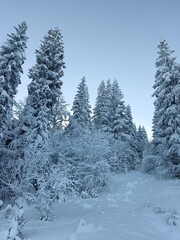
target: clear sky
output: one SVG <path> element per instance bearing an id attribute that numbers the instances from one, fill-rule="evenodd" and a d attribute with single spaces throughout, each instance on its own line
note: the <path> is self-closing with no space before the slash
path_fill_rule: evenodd
<path id="1" fill-rule="evenodd" d="M 175 49 L 175 55 L 180 62 L 180 0 L 0 0 L 1 13 L 0 16 L 0 45 L 4 42 L 8 33 L 14 32 L 13 27 L 25 20 L 28 25 L 28 47 L 26 51 L 26 55 L 27 59 L 24 65 L 24 73 L 22 77 L 22 83 L 19 87 L 18 100 L 27 95 L 27 84 L 30 82 L 27 76 L 28 70 L 35 62 L 35 49 L 39 48 L 40 42 L 49 29 L 56 27 L 60 28 L 64 37 L 65 57 L 66 68 L 64 73 L 62 90 L 66 101 L 71 105 L 75 94 L 77 86 L 83 76 L 86 77 L 90 95 L 90 102 L 93 108 L 97 92 L 97 88 L 101 80 L 117 79 L 121 89 L 124 94 L 126 103 L 131 105 L 134 122 L 138 125 L 144 125 L 150 135 L 153 113 L 154 109 L 152 97 L 155 71 L 155 60 L 157 56 L 157 45 L 162 38 L 166 39 L 172 49 Z"/>

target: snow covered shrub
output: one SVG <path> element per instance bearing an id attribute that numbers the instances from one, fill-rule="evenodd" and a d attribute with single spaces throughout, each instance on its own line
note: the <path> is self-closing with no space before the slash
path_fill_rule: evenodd
<path id="1" fill-rule="evenodd" d="M 152 155 L 148 155 L 144 157 L 142 161 L 141 167 L 141 171 L 146 173 L 150 173 L 154 171 L 156 166 L 157 158 L 156 156 Z"/>
<path id="2" fill-rule="evenodd" d="M 16 172 L 16 168 L 18 164 L 17 163 L 15 160 L 15 155 L 16 153 L 4 148 L 5 149 L 1 152 L 2 148 L 0 151 L 0 160 L 1 158 L 0 165 L 0 171 L 1 175 L 0 182 L 0 195 L 2 200 L 10 199 L 11 198 L 15 196 L 14 188 L 11 187 L 11 185 L 15 178 Z"/>
<path id="3" fill-rule="evenodd" d="M 67 178 L 66 173 L 61 170 L 60 166 L 56 165 L 57 166 L 48 166 L 50 167 L 49 171 L 47 170 L 46 169 L 46 174 L 43 174 L 37 178 L 37 190 L 32 196 L 31 200 L 40 213 L 40 218 L 45 221 L 49 220 L 53 218 L 53 205 L 58 201 L 63 201 L 68 198 L 68 194 L 71 192 L 72 194 L 72 189 L 71 191 L 72 185 L 71 180 Z"/>
<path id="4" fill-rule="evenodd" d="M 3 207 L 3 202 L 4 201 L 0 200 L 0 211 L 1 209 L 2 205 Z"/>
<path id="5" fill-rule="evenodd" d="M 10 225 L 9 230 L 8 228 L 7 240 L 22 240 L 24 239 L 23 234 L 23 227 L 26 222 L 26 220 L 24 216 L 23 201 L 20 197 L 18 200 L 17 199 L 13 208 L 14 212 L 14 216 Z"/>
<path id="6" fill-rule="evenodd" d="M 179 225 L 180 216 L 175 212 L 171 212 L 173 213 L 169 213 L 167 216 L 167 224 L 171 226 L 175 226 Z"/>
<path id="7" fill-rule="evenodd" d="M 34 153 L 30 150 L 25 153 L 24 159 L 17 159 L 16 163 L 14 166 L 14 173 L 11 178 L 6 184 L 16 197 L 22 196 L 26 200 L 28 204 L 32 204 L 34 206 L 40 211 L 40 219 L 47 220 L 52 218 L 52 209 L 55 202 L 59 200 L 64 200 L 68 194 L 72 193 L 71 188 L 72 184 L 70 178 L 67 177 L 67 171 L 65 170 L 65 166 L 61 166 L 62 161 L 57 165 L 52 161 L 52 157 L 49 152 L 40 152 Z"/>
<path id="8" fill-rule="evenodd" d="M 9 218 L 12 217 L 13 208 L 12 208 L 11 204 L 8 204 L 6 208 L 5 209 L 5 218 Z"/>
<path id="9" fill-rule="evenodd" d="M 29 162 L 32 164 L 28 164 L 28 168 L 26 170 L 25 178 L 21 184 L 22 190 L 21 188 L 21 193 L 27 201 L 35 206 L 39 211 L 41 220 L 48 220 L 52 218 L 52 212 L 54 203 L 59 200 L 63 200 L 66 198 L 66 194 L 71 185 L 71 181 L 67 178 L 67 174 L 60 165 L 54 164 L 51 160 L 49 153 L 41 153 L 30 156 Z M 24 188 L 26 184 L 26 188 Z"/>
<path id="10" fill-rule="evenodd" d="M 75 191 L 83 197 L 96 197 L 101 188 L 107 185 L 109 180 L 110 172 L 110 167 L 108 163 L 108 159 L 110 155 L 110 150 L 109 143 L 105 136 L 105 134 L 100 131 L 83 130 L 82 134 L 70 135 L 66 134 L 62 141 L 59 140 L 59 151 L 62 152 L 64 159 L 66 159 L 66 163 L 69 167 L 69 171 L 71 179 L 74 184 Z"/>
<path id="11" fill-rule="evenodd" d="M 116 140 L 111 144 L 112 152 L 113 153 L 109 161 L 111 168 L 111 170 L 115 173 L 122 172 L 126 172 L 135 169 L 137 164 L 138 164 L 138 158 L 136 154 L 136 151 L 134 151 L 128 141 L 122 142 L 124 141 Z"/>

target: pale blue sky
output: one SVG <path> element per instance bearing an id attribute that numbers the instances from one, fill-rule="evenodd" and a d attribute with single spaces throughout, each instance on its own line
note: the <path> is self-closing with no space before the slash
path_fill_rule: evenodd
<path id="1" fill-rule="evenodd" d="M 155 60 L 157 56 L 157 46 L 161 38 L 165 38 L 168 42 L 171 48 L 175 49 L 175 55 L 180 62 L 180 1 L 178 0 L 0 0 L 1 13 L 0 16 L 0 45 L 6 40 L 6 34 L 13 32 L 13 27 L 25 20 L 28 25 L 28 33 L 29 39 L 26 54 L 27 59 L 24 68 L 24 74 L 22 77 L 22 84 L 19 88 L 18 99 L 23 98 L 27 93 L 26 87 L 29 82 L 27 75 L 28 70 L 35 62 L 35 49 L 39 48 L 40 42 L 49 29 L 55 27 L 59 27 L 62 31 L 64 37 L 65 57 L 66 68 L 64 72 L 63 82 L 64 82 L 62 90 L 67 103 L 71 105 L 80 79 L 85 75 L 89 89 L 91 106 L 94 106 L 98 86 L 101 80 L 113 79 L 117 79 L 121 89 L 125 96 L 125 102 L 131 105 L 134 122 L 145 126 L 150 135 L 152 118 L 154 109 L 152 97 L 155 71 Z"/>

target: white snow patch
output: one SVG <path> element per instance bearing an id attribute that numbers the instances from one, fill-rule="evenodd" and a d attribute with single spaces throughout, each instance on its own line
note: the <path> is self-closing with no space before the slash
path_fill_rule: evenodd
<path id="1" fill-rule="evenodd" d="M 151 176 L 135 172 L 117 175 L 112 178 L 110 188 L 106 188 L 103 193 L 101 193 L 97 199 L 75 199 L 70 201 L 59 203 L 55 206 L 54 211 L 56 216 L 53 221 L 43 222 L 39 220 L 38 212 L 31 208 L 25 208 L 25 216 L 28 216 L 29 220 L 25 226 L 23 231 L 25 239 L 34 240 L 121 240 L 180 240 L 180 234 L 180 180 L 168 181 L 160 181 Z M 0 240 L 4 240 L 7 235 L 7 230 L 9 226 L 9 219 L 5 218 L 5 214 L 1 214 L 4 210 L 0 210 Z"/>
<path id="2" fill-rule="evenodd" d="M 76 231 L 78 233 L 83 233 L 87 232 L 85 233 L 90 232 L 95 230 L 95 229 L 94 225 L 92 223 L 88 224 L 87 224 L 83 218 L 81 218 L 77 228 Z"/>

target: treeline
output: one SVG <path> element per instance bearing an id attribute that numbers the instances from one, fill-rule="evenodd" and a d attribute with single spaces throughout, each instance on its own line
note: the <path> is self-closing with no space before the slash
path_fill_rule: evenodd
<path id="1" fill-rule="evenodd" d="M 0 145 L 0 198 L 8 200 L 22 197 L 29 203 L 33 204 L 41 212 L 41 219 L 46 219 L 50 217 L 53 204 L 57 201 L 63 201 L 74 196 L 86 198 L 91 197 L 97 197 L 102 188 L 108 185 L 109 179 L 113 174 L 138 169 L 148 172 L 165 173 L 164 176 L 177 176 L 178 156 L 179 133 L 177 129 L 179 121 L 178 115 L 180 110 L 178 103 L 180 99 L 177 85 L 179 81 L 178 75 L 180 70 L 169 50 L 165 41 L 160 42 L 154 96 L 156 97 L 155 106 L 155 113 L 153 121 L 153 141 L 149 144 L 145 128 L 140 126 L 136 129 L 132 116 L 130 106 L 126 104 L 117 80 L 100 83 L 94 109 L 92 110 L 89 103 L 89 93 L 84 76 L 79 83 L 72 107 L 71 115 L 67 110 L 67 106 L 61 90 L 65 65 L 63 39 L 61 32 L 58 28 L 49 30 L 41 42 L 40 48 L 36 52 L 36 63 L 29 71 L 28 75 L 31 81 L 28 87 L 28 95 L 24 103 L 16 104 L 14 98 L 17 92 L 17 87 L 21 83 L 20 76 L 22 72 L 22 66 L 25 60 L 25 53 L 27 38 L 26 34 L 27 26 L 24 22 L 15 28 L 15 33 L 10 34 L 0 50 Z M 164 130 L 167 125 L 168 138 Z M 172 75 L 174 70 L 177 75 Z M 167 91 L 163 88 L 169 87 Z"/>

